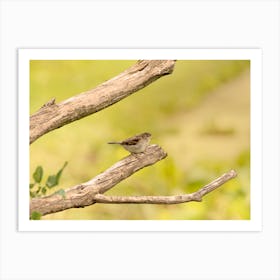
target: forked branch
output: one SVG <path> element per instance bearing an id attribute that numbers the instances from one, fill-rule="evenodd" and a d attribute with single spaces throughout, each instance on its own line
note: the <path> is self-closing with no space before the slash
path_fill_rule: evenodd
<path id="1" fill-rule="evenodd" d="M 173 204 L 194 201 L 202 201 L 202 197 L 219 187 L 237 175 L 233 170 L 223 175 L 194 193 L 171 196 L 111 196 L 101 195 L 126 178 L 132 175 L 132 174 L 145 167 L 153 164 L 167 156 L 163 149 L 157 145 L 151 145 L 146 149 L 145 153 L 134 155 L 130 155 L 118 162 L 108 169 L 91 180 L 85 183 L 77 185 L 66 190 L 65 195 L 55 194 L 39 198 L 32 199 L 30 203 L 30 215 L 34 212 L 38 212 L 42 215 L 44 215 L 61 211 L 72 208 L 86 207 L 95 203 L 131 203 L 154 204 Z"/>

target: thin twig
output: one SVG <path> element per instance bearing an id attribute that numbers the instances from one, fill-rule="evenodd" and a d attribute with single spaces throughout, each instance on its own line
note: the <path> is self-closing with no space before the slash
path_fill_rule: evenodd
<path id="1" fill-rule="evenodd" d="M 196 201 L 200 202 L 202 201 L 202 197 L 216 189 L 230 180 L 237 176 L 237 174 L 233 169 L 227 173 L 224 174 L 212 182 L 193 193 L 187 194 L 178 195 L 170 196 L 108 196 L 101 194 L 95 194 L 95 201 L 99 203 L 122 204 L 127 204 L 131 203 L 136 204 L 176 204 L 188 202 L 192 201 Z"/>

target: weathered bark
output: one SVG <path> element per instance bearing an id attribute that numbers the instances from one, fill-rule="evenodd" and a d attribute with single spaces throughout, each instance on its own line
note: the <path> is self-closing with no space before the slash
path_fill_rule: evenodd
<path id="1" fill-rule="evenodd" d="M 169 196 L 109 196 L 101 194 L 95 194 L 95 202 L 101 203 L 122 204 L 126 204 L 130 203 L 137 204 L 175 204 L 184 203 L 192 201 L 202 202 L 202 197 L 216 189 L 238 175 L 234 170 L 229 171 L 229 172 L 224 174 L 215 180 L 193 193 L 188 194 L 184 194 Z"/>
<path id="2" fill-rule="evenodd" d="M 55 194 L 39 198 L 32 199 L 30 203 L 30 215 L 34 212 L 38 212 L 42 215 L 59 212 L 67 209 L 85 207 L 97 203 L 110 203 L 121 204 L 125 203 L 146 204 L 173 204 L 184 203 L 192 201 L 202 201 L 202 197 L 218 188 L 238 175 L 234 170 L 229 171 L 210 183 L 193 193 L 170 196 L 107 196 L 103 194 L 121 181 L 130 176 L 135 172 L 145 167 L 153 164 L 167 156 L 167 154 L 158 145 L 150 145 L 144 153 L 134 155 L 130 155 L 115 164 L 110 168 L 89 181 L 72 187 L 66 190 L 65 191 L 65 195 Z"/>
<path id="3" fill-rule="evenodd" d="M 60 103 L 56 104 L 54 99 L 48 102 L 44 105 L 34 114 L 30 118 L 30 144 L 32 143 L 41 136 L 53 130 L 80 119 L 103 109 L 119 101 L 133 93 L 141 89 L 164 75 L 172 73 L 175 64 L 175 60 L 144 60 L 136 62 L 136 64 L 119 75 L 105 82 L 93 89 L 75 96 Z"/>
<path id="4" fill-rule="evenodd" d="M 44 215 L 61 211 L 71 208 L 75 208 L 84 207 L 95 203 L 95 195 L 104 193 L 126 178 L 132 175 L 132 174 L 145 167 L 153 164 L 167 156 L 166 152 L 162 148 L 157 145 L 151 145 L 146 149 L 145 153 L 136 154 L 136 155 L 131 154 L 115 164 L 113 166 L 89 181 L 75 186 L 65 190 L 65 195 L 55 194 L 39 198 L 35 198 L 30 201 L 30 216 L 35 211 Z"/>

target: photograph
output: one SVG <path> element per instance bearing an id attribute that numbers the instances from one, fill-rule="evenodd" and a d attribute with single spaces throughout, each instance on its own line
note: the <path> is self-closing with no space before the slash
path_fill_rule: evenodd
<path id="1" fill-rule="evenodd" d="M 251 67 L 249 59 L 153 59 L 141 60 L 99 59 L 91 60 L 29 59 L 30 91 L 29 96 L 30 124 L 29 139 L 30 149 L 29 178 L 30 220 L 250 220 L 250 75 Z"/>
<path id="2" fill-rule="evenodd" d="M 0 279 L 11 280 L 153 280 L 280 280 L 279 155 L 279 114 L 280 0 L 219 1 L 215 0 L 153 1 L 115 1 L 62 0 L 20 1 L 0 0 L 1 88 L 0 112 L 1 116 L 0 235 Z"/>

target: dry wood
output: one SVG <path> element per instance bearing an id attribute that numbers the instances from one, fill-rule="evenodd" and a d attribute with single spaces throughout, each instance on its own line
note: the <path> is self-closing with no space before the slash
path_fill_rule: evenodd
<path id="1" fill-rule="evenodd" d="M 202 201 L 202 197 L 224 184 L 231 179 L 237 176 L 237 174 L 233 169 L 227 173 L 224 174 L 212 182 L 203 187 L 194 193 L 178 195 L 170 196 L 108 196 L 101 194 L 96 194 L 95 198 L 95 202 L 102 203 L 109 203 L 120 204 L 124 203 L 143 204 L 176 204 L 188 202 L 192 201 L 196 201 L 200 202 Z"/>
<path id="2" fill-rule="evenodd" d="M 119 101 L 146 86 L 162 76 L 172 73 L 175 64 L 175 60 L 142 60 L 119 75 L 105 82 L 93 89 L 75 96 L 60 103 L 56 104 L 54 99 L 53 99 L 45 104 L 34 114 L 30 118 L 30 144 L 32 143 L 41 136 L 53 130 L 80 119 L 103 109 Z"/>
<path id="3" fill-rule="evenodd" d="M 30 203 L 30 215 L 35 211 L 44 215 L 61 211 L 72 208 L 78 208 L 88 206 L 97 203 L 116 203 L 114 204 L 127 203 L 156 204 L 175 204 L 193 201 L 202 201 L 202 197 L 211 192 L 236 176 L 238 174 L 233 170 L 224 174 L 212 182 L 193 193 L 171 196 L 107 196 L 102 194 L 110 189 L 123 180 L 139 170 L 145 167 L 153 164 L 167 156 L 163 149 L 157 145 L 150 145 L 144 153 L 133 155 L 132 154 L 121 160 L 105 171 L 87 182 L 77 185 L 66 190 L 64 196 L 58 194 L 32 199 Z"/>
<path id="4" fill-rule="evenodd" d="M 151 145 L 146 149 L 145 153 L 135 155 L 131 154 L 115 164 L 111 167 L 88 182 L 80 184 L 65 190 L 65 196 L 58 194 L 32 199 L 30 203 L 30 214 L 35 211 L 44 215 L 61 211 L 71 208 L 76 208 L 83 207 L 94 204 L 96 194 L 101 194 L 107 191 L 123 180 L 139 170 L 145 167 L 153 164 L 167 156 L 166 152 L 162 148 L 157 145 Z"/>

